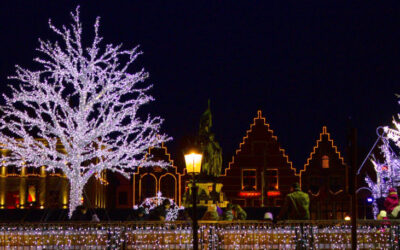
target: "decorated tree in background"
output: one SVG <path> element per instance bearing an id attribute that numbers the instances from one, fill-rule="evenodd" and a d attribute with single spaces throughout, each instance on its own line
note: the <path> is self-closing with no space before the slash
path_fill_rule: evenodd
<path id="1" fill-rule="evenodd" d="M 387 197 L 389 188 L 399 186 L 400 182 L 400 161 L 397 155 L 394 153 L 389 144 L 389 142 L 385 137 L 381 137 L 382 143 L 380 147 L 381 153 L 383 156 L 384 161 L 379 161 L 373 156 L 371 160 L 376 174 L 376 181 L 374 181 L 367 175 L 365 179 L 373 198 L 373 213 L 375 218 L 378 215 L 379 211 L 377 200 L 381 198 Z"/>
<path id="2" fill-rule="evenodd" d="M 400 187 L 400 159 L 394 150 L 390 147 L 390 142 L 393 142 L 400 149 L 400 123 L 395 119 L 393 119 L 393 123 L 396 128 L 391 128 L 387 126 L 378 128 L 377 132 L 382 144 L 380 147 L 381 154 L 384 161 L 377 160 L 373 155 L 371 161 L 374 167 L 376 174 L 376 181 L 374 181 L 368 176 L 365 177 L 365 180 L 374 199 L 373 202 L 373 212 L 375 219 L 379 211 L 379 209 L 377 204 L 377 200 L 388 196 L 389 188 L 393 187 L 395 188 Z"/>
<path id="3" fill-rule="evenodd" d="M 146 119 L 141 119 L 138 113 L 141 106 L 154 100 L 147 92 L 152 87 L 144 83 L 149 74 L 143 70 L 131 74 L 129 68 L 141 52 L 137 48 L 125 50 L 119 45 L 108 44 L 101 47 L 102 37 L 99 36 L 99 17 L 94 24 L 94 37 L 89 46 L 84 47 L 78 7 L 71 15 L 74 22 L 68 27 L 56 28 L 49 20 L 49 26 L 60 38 L 61 43 L 39 40 L 40 45 L 38 49 L 42 56 L 34 59 L 41 66 L 41 70 L 33 71 L 16 66 L 16 76 L 9 78 L 17 80 L 17 84 L 10 86 L 12 94 L 4 96 L 6 104 L 0 108 L 2 113 L 0 120 L 1 131 L 0 142 L 4 147 L 12 152 L 4 159 L 8 165 L 40 167 L 45 166 L 47 171 L 62 170 L 70 182 L 69 216 L 80 203 L 84 186 L 92 176 L 100 177 L 100 173 L 105 170 L 117 172 L 129 178 L 129 172 L 138 166 L 166 165 L 166 163 L 155 163 L 145 157 L 146 150 L 168 140 L 167 136 L 159 133 L 162 118 L 148 115 Z M 57 145 L 62 145 L 62 152 Z"/>

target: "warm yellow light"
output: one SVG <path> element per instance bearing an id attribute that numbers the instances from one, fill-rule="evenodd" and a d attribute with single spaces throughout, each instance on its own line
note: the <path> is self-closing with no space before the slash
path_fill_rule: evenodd
<path id="1" fill-rule="evenodd" d="M 351 219 L 351 217 L 350 216 L 347 216 L 343 219 L 346 221 L 350 221 Z"/>
<path id="2" fill-rule="evenodd" d="M 201 168 L 202 154 L 191 153 L 185 155 L 185 161 L 188 174 L 199 174 L 201 170 Z"/>

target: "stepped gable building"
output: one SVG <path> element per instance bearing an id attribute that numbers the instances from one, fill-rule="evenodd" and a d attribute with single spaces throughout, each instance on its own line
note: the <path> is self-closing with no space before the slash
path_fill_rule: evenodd
<path id="1" fill-rule="evenodd" d="M 305 165 L 303 170 L 300 171 L 301 177 L 302 190 L 310 195 L 310 213 L 311 219 L 343 219 L 350 211 L 350 196 L 348 192 L 348 168 L 344 161 L 344 160 L 327 131 L 327 128 L 324 126 L 316 143 Z"/>
<path id="2" fill-rule="evenodd" d="M 156 196 L 157 192 L 161 192 L 163 197 L 167 197 L 173 199 L 180 207 L 181 203 L 181 198 L 184 191 L 184 180 L 183 178 L 185 170 L 180 171 L 171 158 L 171 157 L 167 150 L 167 147 L 163 144 L 158 148 L 150 148 L 148 154 L 152 156 L 155 161 L 162 161 L 169 162 L 170 166 L 163 168 L 158 166 L 150 167 L 138 167 L 133 176 L 133 205 L 138 205 L 147 198 Z"/>
<path id="3" fill-rule="evenodd" d="M 251 125 L 237 151 L 225 172 L 221 177 L 223 184 L 223 191 L 230 202 L 247 207 L 260 207 L 265 206 L 272 207 L 281 205 L 284 198 L 290 191 L 291 185 L 295 182 L 299 182 L 299 176 L 285 152 L 280 146 L 276 137 L 260 111 L 259 110 L 257 115 Z"/>

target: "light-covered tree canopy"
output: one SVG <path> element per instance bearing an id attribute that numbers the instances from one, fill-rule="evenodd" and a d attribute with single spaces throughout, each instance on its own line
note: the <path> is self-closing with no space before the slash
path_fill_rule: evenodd
<path id="1" fill-rule="evenodd" d="M 94 23 L 94 39 L 86 47 L 83 39 L 78 7 L 71 15 L 73 20 L 72 25 L 56 28 L 49 20 L 49 27 L 61 38 L 55 42 L 39 40 L 40 45 L 38 49 L 40 56 L 34 59 L 40 66 L 39 70 L 31 70 L 16 66 L 16 75 L 9 78 L 15 80 L 10 95 L 4 95 L 6 103 L 1 109 L 0 127 L 1 131 L 0 143 L 12 152 L 5 160 L 7 164 L 22 166 L 25 161 L 27 166 L 39 167 L 44 165 L 47 171 L 61 169 L 70 182 L 70 193 L 69 212 L 71 217 L 73 211 L 80 203 L 84 186 L 92 175 L 99 177 L 101 172 L 107 169 L 129 177 L 129 172 L 138 166 L 150 166 L 156 164 L 145 157 L 146 150 L 168 140 L 168 136 L 159 133 L 163 119 L 140 113 L 139 107 L 154 100 L 148 93 L 151 86 L 144 83 L 149 74 L 143 70 L 130 74 L 131 66 L 141 53 L 137 47 L 127 50 L 118 45 L 109 44 L 102 46 L 102 39 L 99 35 L 99 17 Z M 62 151 L 57 145 L 62 145 Z M 157 163 L 158 166 L 166 163 Z"/>

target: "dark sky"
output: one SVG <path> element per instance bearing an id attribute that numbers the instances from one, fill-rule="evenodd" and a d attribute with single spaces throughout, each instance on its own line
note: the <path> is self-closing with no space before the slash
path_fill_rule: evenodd
<path id="1" fill-rule="evenodd" d="M 358 130 L 360 151 L 369 149 L 376 139 L 375 128 L 380 125 L 390 125 L 392 117 L 400 110 L 394 93 L 399 93 L 400 12 L 398 1 L 386 2 L 375 1 L 351 4 L 337 1 L 301 1 L 297 2 L 275 1 L 63 1 L 37 1 L 3 1 L 0 7 L 0 91 L 4 92 L 8 83 L 7 76 L 13 74 L 15 64 L 31 68 L 39 38 L 54 39 L 48 28 L 47 22 L 50 17 L 56 25 L 70 23 L 69 12 L 79 4 L 87 38 L 91 38 L 92 26 L 96 16 L 102 16 L 101 31 L 106 43 L 123 43 L 128 49 L 140 43 L 144 54 L 137 62 L 151 73 L 149 83 L 155 84 L 151 93 L 157 100 L 150 105 L 152 114 L 160 115 L 165 118 L 164 131 L 175 138 L 168 145 L 173 153 L 179 153 L 178 146 L 181 139 L 197 131 L 199 118 L 207 104 L 207 99 L 211 98 L 214 123 L 213 129 L 224 150 L 224 159 L 229 160 L 236 150 L 258 109 L 262 110 L 281 144 L 297 168 L 303 166 L 323 126 L 327 126 L 341 151 L 345 150 L 347 124 L 350 116 Z"/>

